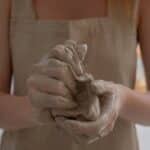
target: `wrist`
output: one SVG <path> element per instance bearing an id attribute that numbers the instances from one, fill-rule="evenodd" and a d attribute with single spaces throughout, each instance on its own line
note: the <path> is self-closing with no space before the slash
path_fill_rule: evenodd
<path id="1" fill-rule="evenodd" d="M 36 126 L 33 115 L 32 108 L 32 107 L 29 100 L 26 96 L 22 97 L 15 97 L 14 102 L 15 100 L 14 104 L 15 103 L 14 105 L 16 105 L 16 111 L 14 111 L 14 114 L 12 120 L 10 117 L 10 121 L 7 121 L 11 123 L 11 126 L 5 129 L 8 130 L 18 130 L 26 128 L 31 128 Z"/>
<path id="2" fill-rule="evenodd" d="M 133 98 L 133 92 L 135 92 L 131 89 L 125 86 L 121 85 L 120 88 L 120 105 L 119 116 L 122 118 L 126 119 L 127 117 L 125 116 L 127 116 L 129 112 L 128 111 L 131 104 L 132 96 Z"/>
<path id="3" fill-rule="evenodd" d="M 25 106 L 24 108 L 24 112 L 22 114 L 22 124 L 23 124 L 22 128 L 31 128 L 37 126 L 37 123 L 34 115 L 32 106 L 28 97 L 26 95 L 24 98 L 23 96 L 24 102 L 23 102 Z"/>

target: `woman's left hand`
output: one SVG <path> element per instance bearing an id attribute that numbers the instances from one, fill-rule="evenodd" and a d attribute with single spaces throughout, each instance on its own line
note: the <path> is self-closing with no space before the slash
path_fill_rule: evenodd
<path id="1" fill-rule="evenodd" d="M 83 142 L 86 143 L 91 143 L 96 140 L 109 134 L 113 129 L 116 121 L 124 104 L 124 100 L 126 99 L 125 95 L 126 96 L 125 92 L 127 88 L 119 84 L 115 84 L 115 83 L 109 81 L 99 80 L 94 80 L 91 86 L 92 89 L 91 90 L 96 93 L 99 97 L 101 105 L 101 116 L 95 121 L 87 121 L 73 120 L 65 118 L 57 118 L 56 121 L 59 125 L 75 139 L 77 143 Z"/>

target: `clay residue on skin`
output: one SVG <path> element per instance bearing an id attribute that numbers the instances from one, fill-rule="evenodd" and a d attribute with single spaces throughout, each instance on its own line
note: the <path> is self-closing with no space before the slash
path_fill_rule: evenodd
<path id="1" fill-rule="evenodd" d="M 92 92 L 91 88 L 91 84 L 94 79 L 93 76 L 85 71 L 83 63 L 86 55 L 87 53 L 87 46 L 84 44 L 77 44 L 75 41 L 69 40 L 65 42 L 66 48 L 67 46 L 68 54 L 72 54 L 68 51 L 71 50 L 74 56 L 69 56 L 72 57 L 74 60 L 75 64 L 68 64 L 68 66 L 70 69 L 73 75 L 76 80 L 77 86 L 77 92 L 74 98 L 78 105 L 78 107 L 77 108 L 73 110 L 61 111 L 53 112 L 53 115 L 56 116 L 61 113 L 63 117 L 64 116 L 67 117 L 71 117 L 75 119 L 82 120 L 87 120 L 91 121 L 92 120 L 96 120 L 99 116 L 100 118 L 100 102 L 98 96 L 94 93 Z M 79 68 L 81 69 L 77 69 L 77 67 Z"/>

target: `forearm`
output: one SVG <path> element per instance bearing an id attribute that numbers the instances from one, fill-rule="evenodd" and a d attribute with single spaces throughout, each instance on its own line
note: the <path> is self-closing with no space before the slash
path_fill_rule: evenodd
<path id="1" fill-rule="evenodd" d="M 31 105 L 27 97 L 21 97 L 8 95 L 1 93 L 0 94 L 0 128 L 4 128 L 6 130 L 12 130 L 26 128 L 34 126 L 33 120 L 32 113 Z"/>
<path id="2" fill-rule="evenodd" d="M 127 88 L 126 87 L 126 92 L 125 92 L 126 94 L 123 106 L 121 110 L 120 116 L 125 119 L 129 120 L 129 121 L 145 125 L 150 125 L 150 92 L 146 92 L 144 93 Z"/>

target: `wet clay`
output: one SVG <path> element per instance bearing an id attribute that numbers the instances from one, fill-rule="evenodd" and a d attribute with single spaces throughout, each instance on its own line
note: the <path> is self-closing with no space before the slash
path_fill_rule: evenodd
<path id="1" fill-rule="evenodd" d="M 52 111 L 54 117 L 61 114 L 62 116 L 69 117 L 80 120 L 96 120 L 100 115 L 100 103 L 99 98 L 91 89 L 91 84 L 94 79 L 93 76 L 85 71 L 83 63 L 87 52 L 87 45 L 83 44 L 77 44 L 75 41 L 71 40 L 67 40 L 64 44 L 68 52 L 67 51 L 66 55 L 72 54 L 74 55 L 69 57 L 75 60 L 70 63 L 72 64 L 68 64 L 68 66 L 70 69 L 76 81 L 77 87 L 76 85 L 77 91 L 76 89 L 77 93 L 74 95 L 74 99 L 75 101 L 78 105 L 75 109 L 66 111 L 62 110 Z M 48 54 L 51 56 L 52 56 L 52 54 Z M 71 53 L 69 52 L 70 50 L 71 52 Z M 64 58 L 66 57 L 64 56 L 63 56 Z"/>

